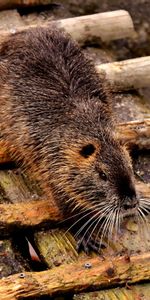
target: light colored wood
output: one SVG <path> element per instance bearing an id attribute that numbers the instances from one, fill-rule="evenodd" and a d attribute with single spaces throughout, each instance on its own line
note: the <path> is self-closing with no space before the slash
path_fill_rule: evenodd
<path id="1" fill-rule="evenodd" d="M 109 12 L 77 17 L 59 20 L 57 21 L 53 21 L 49 23 L 46 22 L 40 25 L 42 27 L 46 27 L 46 28 L 51 26 L 56 27 L 61 27 L 71 35 L 73 39 L 77 40 L 80 44 L 84 44 L 86 40 L 87 41 L 95 40 L 100 41 L 109 41 L 127 37 L 131 37 L 135 34 L 132 20 L 128 12 L 124 10 L 119 10 L 117 11 Z M 9 35 L 19 31 L 26 30 L 30 28 L 36 28 L 38 25 L 32 25 L 28 26 L 15 27 L 8 31 L 3 31 L 5 30 L 0 31 L 0 40 L 3 40 L 9 36 Z"/>
<path id="2" fill-rule="evenodd" d="M 143 57 L 132 59 L 116 62 L 98 65 L 96 67 L 97 72 L 101 74 L 101 75 L 104 74 L 109 83 L 113 90 L 117 91 L 118 90 L 123 90 L 138 89 L 143 87 L 150 86 L 150 56 L 145 56 L 147 57 Z"/>
<path id="3" fill-rule="evenodd" d="M 109 41 L 127 37 L 132 37 L 134 33 L 134 29 L 132 20 L 128 12 L 124 10 L 119 10 L 117 11 L 116 11 L 101 13 L 73 18 L 64 19 L 57 22 L 58 26 L 62 27 L 63 28 L 76 40 L 81 44 L 83 44 L 87 40 L 91 40 L 96 38 L 100 41 L 108 42 Z"/>
<path id="4" fill-rule="evenodd" d="M 150 253 L 130 257 L 126 255 L 121 257 L 116 257 L 102 261 L 103 260 L 99 257 L 91 259 L 81 260 L 72 264 L 60 266 L 47 271 L 39 272 L 26 272 L 22 274 L 16 274 L 0 280 L 0 290 L 1 300 L 16 300 L 21 298 L 25 298 L 46 295 L 53 296 L 59 293 L 59 295 L 68 292 L 74 291 L 74 293 L 85 291 L 90 288 L 108 288 L 113 285 L 120 285 L 140 282 L 142 280 L 149 280 L 150 276 Z"/>

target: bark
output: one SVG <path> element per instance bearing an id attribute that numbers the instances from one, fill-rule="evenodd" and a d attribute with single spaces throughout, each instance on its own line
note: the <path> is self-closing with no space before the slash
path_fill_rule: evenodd
<path id="1" fill-rule="evenodd" d="M 37 6 L 35 5 L 47 5 L 52 3 L 52 0 L 24 0 L 26 1 L 22 0 L 1 0 L 0 3 L 0 9 L 8 9 L 18 7 Z"/>
<path id="2" fill-rule="evenodd" d="M 0 290 L 1 300 L 13 300 L 46 295 L 53 296 L 57 294 L 61 294 L 68 292 L 74 291 L 75 293 L 95 288 L 107 288 L 111 286 L 141 282 L 141 280 L 149 280 L 150 276 L 150 253 L 130 257 L 126 255 L 121 257 L 117 257 L 110 259 L 103 260 L 99 257 L 91 259 L 81 260 L 75 263 L 54 268 L 50 270 L 41 272 L 27 272 L 10 276 L 0 280 Z"/>
<path id="3" fill-rule="evenodd" d="M 32 200 L 28 202 L 24 202 L 12 204 L 0 204 L 0 233 L 8 231 L 11 231 L 17 228 L 24 227 L 41 225 L 47 222 L 49 225 L 59 221 L 63 219 L 57 207 L 54 207 L 54 206 L 50 204 L 51 199 L 43 200 L 45 199 L 41 200 L 35 201 Z"/>

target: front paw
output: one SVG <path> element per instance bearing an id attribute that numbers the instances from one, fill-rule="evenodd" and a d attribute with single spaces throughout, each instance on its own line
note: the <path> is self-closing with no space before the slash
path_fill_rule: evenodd
<path id="1" fill-rule="evenodd" d="M 106 248 L 106 244 L 105 243 L 101 243 L 100 240 L 97 240 L 93 238 L 88 239 L 90 238 L 87 237 L 80 237 L 77 242 L 77 249 L 78 253 L 82 250 L 84 250 L 87 255 L 91 254 L 89 253 L 93 251 L 96 253 L 99 253 L 99 255 L 102 248 Z"/>

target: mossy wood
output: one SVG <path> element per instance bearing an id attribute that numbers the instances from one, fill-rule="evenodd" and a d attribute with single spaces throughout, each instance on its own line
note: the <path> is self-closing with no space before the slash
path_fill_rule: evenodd
<path id="1" fill-rule="evenodd" d="M 86 293 L 78 295 L 73 296 L 73 300 L 149 300 L 150 298 L 150 284 L 143 284 L 141 285 L 127 285 L 126 287 L 122 288 L 117 288 L 103 291 Z"/>
<path id="2" fill-rule="evenodd" d="M 24 272 L 27 268 L 29 271 L 29 267 L 27 262 L 25 263 L 21 257 L 20 253 L 14 252 L 14 249 L 13 244 L 11 240 L 0 240 L 0 278 L 8 276 L 11 274 L 20 272 Z"/>

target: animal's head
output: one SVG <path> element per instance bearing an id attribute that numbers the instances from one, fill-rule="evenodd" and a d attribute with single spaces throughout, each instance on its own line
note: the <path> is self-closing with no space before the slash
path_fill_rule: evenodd
<path id="1" fill-rule="evenodd" d="M 66 124 L 57 128 L 55 139 L 59 141 L 57 150 L 54 154 L 55 164 L 53 162 L 53 174 L 52 183 L 55 190 L 60 195 L 59 199 L 63 194 L 63 198 L 74 212 L 79 210 L 84 211 L 91 220 L 88 224 L 91 229 L 97 224 L 97 227 L 102 222 L 105 230 L 114 226 L 117 227 L 121 216 L 135 213 L 138 209 L 138 202 L 135 189 L 133 171 L 130 158 L 128 153 L 124 146 L 116 139 L 115 132 L 111 115 L 107 105 L 102 104 L 96 100 L 93 105 L 89 100 L 85 101 L 81 101 L 75 109 L 68 113 L 66 120 Z M 92 219 L 89 212 L 92 211 Z"/>

